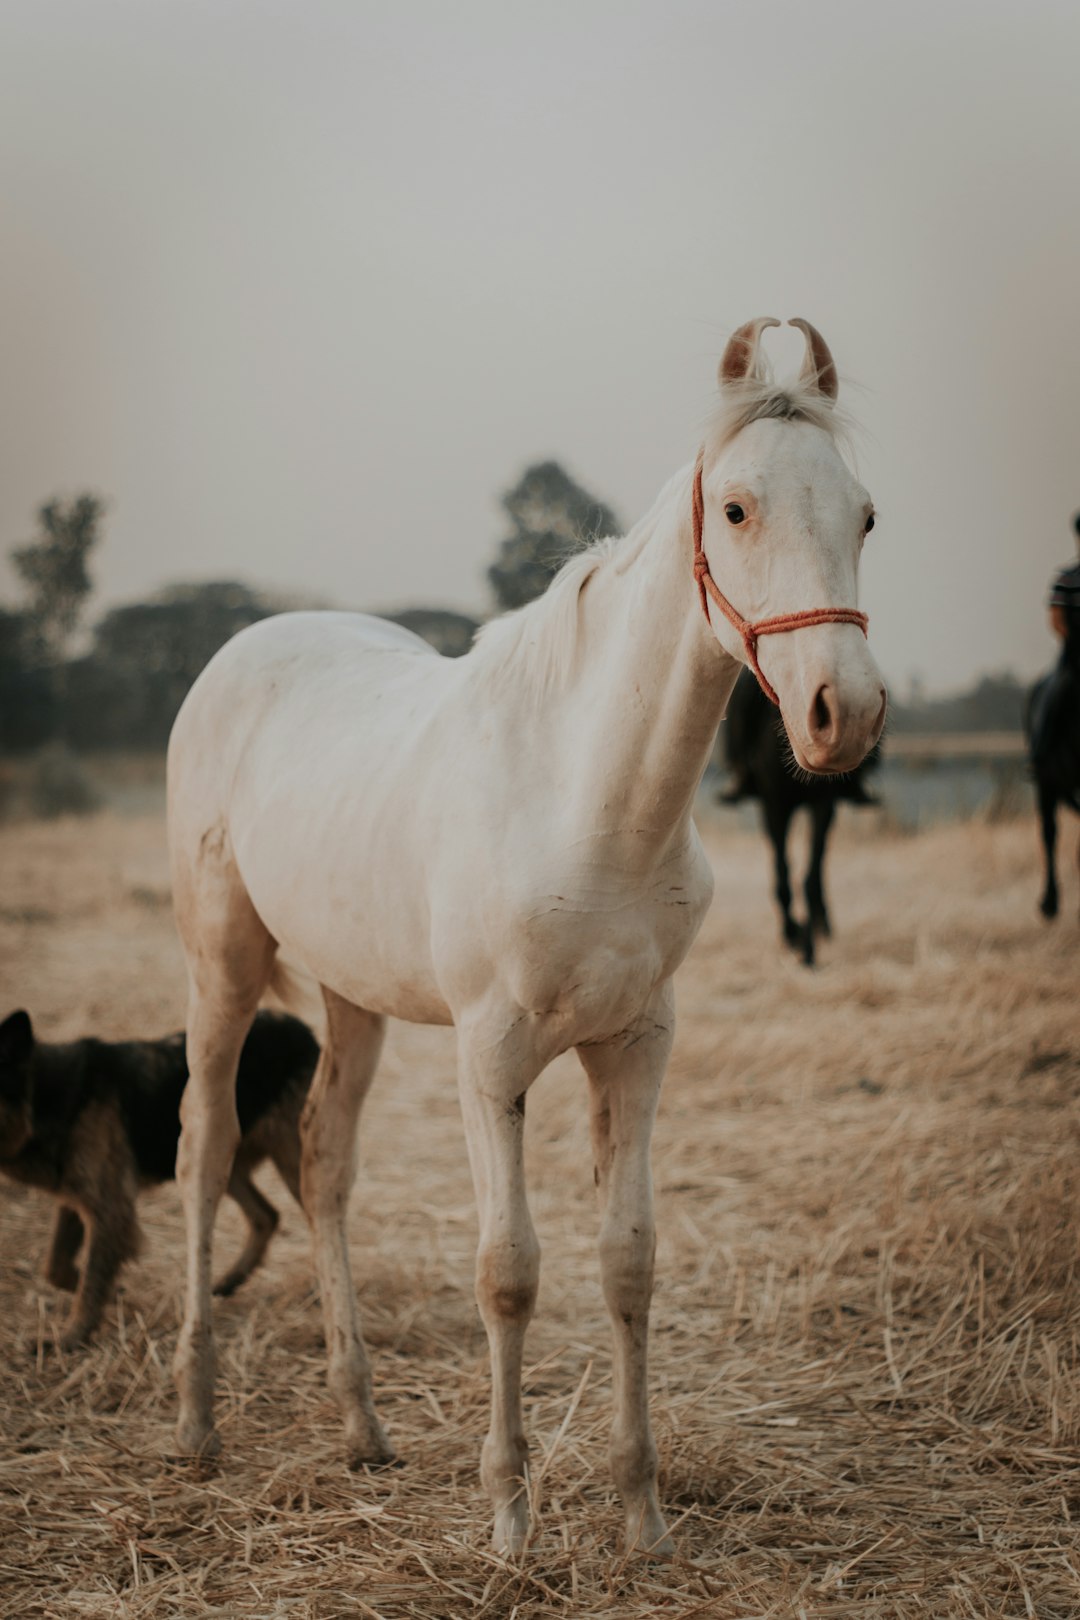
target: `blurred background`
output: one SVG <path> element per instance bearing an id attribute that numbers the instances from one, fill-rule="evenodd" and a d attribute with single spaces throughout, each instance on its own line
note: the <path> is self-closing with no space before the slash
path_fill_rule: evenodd
<path id="1" fill-rule="evenodd" d="M 1073 557 L 1072 513 L 1080 503 L 1080 107 L 1080 11 L 1062 3 L 758 4 L 439 4 L 248 0 L 4 0 L 0 20 L 0 734 L 7 809 L 92 798 L 126 753 L 158 757 L 185 689 L 222 639 L 267 611 L 314 602 L 396 614 L 451 654 L 467 649 L 475 623 L 536 593 L 579 537 L 633 524 L 671 473 L 693 456 L 728 331 L 757 313 L 810 317 L 832 345 L 859 433 L 857 467 L 879 510 L 862 577 L 875 651 L 892 687 L 893 770 L 907 746 L 901 817 L 972 807 L 1015 779 L 1024 689 L 1055 653 L 1044 610 L 1049 577 Z M 769 335 L 778 371 L 800 363 L 800 335 Z M 967 739 L 943 767 L 941 732 Z"/>

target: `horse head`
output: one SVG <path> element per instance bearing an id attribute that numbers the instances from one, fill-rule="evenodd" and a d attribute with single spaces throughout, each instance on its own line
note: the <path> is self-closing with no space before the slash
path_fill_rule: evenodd
<path id="1" fill-rule="evenodd" d="M 781 323 L 760 317 L 735 331 L 720 364 L 721 405 L 718 420 L 700 456 L 695 479 L 695 564 L 703 605 L 717 639 L 730 655 L 750 666 L 781 712 L 797 763 L 813 773 L 840 773 L 856 767 L 880 737 L 886 710 L 886 688 L 866 641 L 866 618 L 857 609 L 857 573 L 863 542 L 874 522 L 872 500 L 850 471 L 838 447 L 837 372 L 825 340 L 806 320 L 791 321 L 806 337 L 806 360 L 798 380 L 780 387 L 773 380 L 759 352 L 762 329 Z"/>

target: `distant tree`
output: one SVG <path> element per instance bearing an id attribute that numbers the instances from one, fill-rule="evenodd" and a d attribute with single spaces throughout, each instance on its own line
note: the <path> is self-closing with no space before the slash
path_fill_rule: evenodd
<path id="1" fill-rule="evenodd" d="M 423 638 L 444 656 L 457 657 L 469 651 L 479 625 L 477 621 L 463 614 L 443 609 L 414 608 L 387 615 L 389 619 Z"/>
<path id="2" fill-rule="evenodd" d="M 549 461 L 528 467 L 516 485 L 502 496 L 501 503 L 510 520 L 513 531 L 501 541 L 495 562 L 487 572 L 500 609 L 518 608 L 543 593 L 555 573 L 574 552 L 595 539 L 620 533 L 622 528 L 612 509 L 578 485 L 557 462 Z"/>
<path id="3" fill-rule="evenodd" d="M 104 502 L 88 492 L 67 502 L 55 499 L 41 506 L 38 513 L 39 537 L 12 551 L 13 563 L 29 594 L 28 615 L 45 661 L 54 664 L 61 659 L 92 587 L 87 558 L 99 541 Z"/>
<path id="4" fill-rule="evenodd" d="M 214 581 L 167 587 L 148 601 L 128 604 L 109 610 L 96 627 L 90 654 L 70 665 L 69 706 L 73 739 L 85 747 L 162 747 L 187 691 L 215 652 L 238 631 L 279 610 L 281 605 L 238 582 Z"/>
<path id="5" fill-rule="evenodd" d="M 68 668 L 64 657 L 92 586 L 87 560 L 99 540 L 104 504 L 96 495 L 84 494 L 69 501 L 55 499 L 38 508 L 38 537 L 13 550 L 12 561 L 26 591 L 26 607 L 0 611 L 0 747 L 9 752 L 32 748 L 64 734 L 67 705 Z"/>
<path id="6" fill-rule="evenodd" d="M 246 585 L 231 580 L 167 586 L 146 601 L 127 604 L 108 611 L 96 627 L 93 653 L 114 667 L 148 674 L 165 673 L 190 685 L 216 651 L 236 632 L 278 610 L 277 605 Z"/>
<path id="7" fill-rule="evenodd" d="M 926 733 L 1010 731 L 1021 730 L 1027 687 L 1011 671 L 981 676 L 970 689 L 938 698 L 927 698 L 920 694 L 915 701 L 889 703 L 889 727 L 893 732 Z"/>
<path id="8" fill-rule="evenodd" d="M 1010 671 L 985 676 L 979 681 L 967 700 L 966 722 L 974 730 L 1022 730 L 1024 709 L 1029 683 L 1022 682 Z"/>
<path id="9" fill-rule="evenodd" d="M 54 672 L 43 665 L 40 659 L 35 625 L 28 612 L 0 608 L 0 752 L 7 754 L 32 749 L 52 735 L 55 726 L 56 702 Z"/>

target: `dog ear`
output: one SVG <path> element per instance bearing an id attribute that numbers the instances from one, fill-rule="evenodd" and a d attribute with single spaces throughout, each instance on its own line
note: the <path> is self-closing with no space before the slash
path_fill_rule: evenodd
<path id="1" fill-rule="evenodd" d="M 20 1009 L 9 1015 L 0 1025 L 0 1066 L 10 1066 L 24 1063 L 29 1057 L 34 1047 L 34 1036 L 29 1014 L 24 1010 Z"/>

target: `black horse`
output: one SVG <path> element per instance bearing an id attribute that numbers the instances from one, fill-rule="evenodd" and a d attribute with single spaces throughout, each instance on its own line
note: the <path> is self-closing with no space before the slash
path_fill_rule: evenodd
<path id="1" fill-rule="evenodd" d="M 1055 862 L 1058 804 L 1065 804 L 1080 814 L 1080 624 L 1071 624 L 1058 665 L 1035 685 L 1029 698 L 1026 725 L 1045 853 L 1046 875 L 1040 910 L 1049 919 L 1056 916 L 1060 905 Z"/>
<path id="2" fill-rule="evenodd" d="M 759 799 L 764 827 L 775 849 L 775 894 L 781 911 L 783 939 L 813 966 L 816 936 L 832 933 L 824 892 L 823 867 L 829 833 L 839 799 L 866 806 L 878 803 L 867 791 L 862 773 L 877 766 L 880 756 L 877 745 L 860 767 L 843 777 L 814 777 L 798 770 L 777 709 L 761 690 L 754 676 L 745 669 L 738 678 L 728 710 L 724 730 L 726 762 L 733 772 L 733 784 L 720 796 L 723 803 L 733 804 L 745 799 Z M 804 886 L 807 914 L 806 922 L 797 921 L 792 912 L 792 894 L 786 850 L 789 828 L 795 812 L 804 805 L 812 818 L 811 856 Z"/>

